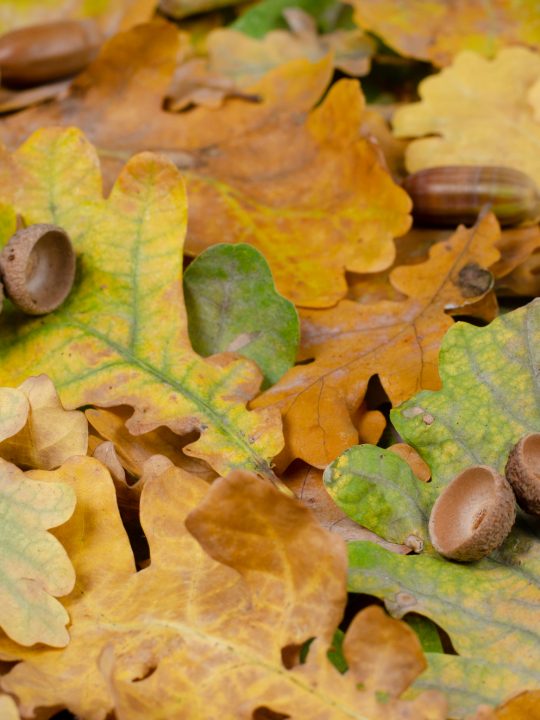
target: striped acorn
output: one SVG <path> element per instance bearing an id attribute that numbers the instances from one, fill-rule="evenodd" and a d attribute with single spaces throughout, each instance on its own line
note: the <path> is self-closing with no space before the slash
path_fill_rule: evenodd
<path id="1" fill-rule="evenodd" d="M 419 171 L 407 177 L 402 184 L 407 193 L 411 196 L 415 221 L 422 224 L 455 226 L 460 223 L 474 224 L 481 210 L 488 206 L 503 226 L 513 225 L 537 219 L 540 214 L 540 195 L 534 181 L 527 175 L 512 168 L 492 166 L 440 166 Z"/>

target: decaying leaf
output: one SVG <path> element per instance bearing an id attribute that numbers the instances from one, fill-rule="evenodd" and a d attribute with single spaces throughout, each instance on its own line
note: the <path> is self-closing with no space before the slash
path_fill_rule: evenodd
<path id="1" fill-rule="evenodd" d="M 391 265 L 395 252 L 392 238 L 406 232 L 410 224 L 410 200 L 385 171 L 373 146 L 359 134 L 365 104 L 356 80 L 342 80 L 332 87 L 322 103 L 313 109 L 327 88 L 333 69 L 329 57 L 314 63 L 302 60 L 283 65 L 249 90 L 263 99 L 258 103 L 230 100 L 218 111 L 202 108 L 178 115 L 162 111 L 162 102 L 175 67 L 178 38 L 176 29 L 164 23 L 151 23 L 116 36 L 105 45 L 99 58 L 75 80 L 67 99 L 24 111 L 0 123 L 0 135 L 11 148 L 24 139 L 31 130 L 47 125 L 78 125 L 98 147 L 108 182 L 115 178 L 123 162 L 136 150 L 149 149 L 165 153 L 185 170 L 190 209 L 186 250 L 193 255 L 218 242 L 247 242 L 260 250 L 268 261 L 279 291 L 298 305 L 328 308 L 346 294 L 344 268 L 358 272 L 375 272 Z"/>
<path id="2" fill-rule="evenodd" d="M 126 428 L 126 423 L 132 415 L 132 411 L 128 406 L 111 408 L 89 408 L 85 413 L 89 423 L 102 438 L 113 443 L 116 452 L 122 465 L 129 474 L 137 478 L 142 475 L 145 463 L 155 455 L 161 455 L 168 458 L 175 465 L 206 480 L 214 479 L 217 475 L 207 464 L 197 458 L 186 455 L 182 448 L 196 440 L 196 433 L 191 433 L 180 437 L 166 427 L 159 427 L 152 431 L 139 435 L 134 435 Z"/>
<path id="3" fill-rule="evenodd" d="M 4 187 L 15 194 L 11 202 L 28 223 L 47 222 L 63 227 L 71 237 L 78 254 L 79 278 L 68 300 L 58 310 L 42 318 L 23 320 L 14 310 L 2 316 L 3 330 L 0 340 L 0 383 L 16 384 L 28 375 L 45 372 L 53 379 L 67 408 L 91 403 L 106 406 L 127 404 L 136 409 L 126 426 L 135 434 L 142 434 L 164 424 L 180 434 L 200 430 L 202 436 L 183 451 L 205 459 L 219 471 L 238 466 L 250 467 L 267 476 L 273 476 L 268 463 L 283 444 L 277 414 L 246 412 L 244 405 L 261 383 L 258 370 L 246 360 L 223 355 L 204 362 L 189 346 L 181 289 L 181 252 L 186 220 L 185 190 L 177 169 L 164 158 L 144 153 L 132 159 L 122 172 L 107 200 L 102 199 L 100 170 L 95 151 L 78 129 L 40 131 L 0 166 L 0 172 L 21 179 Z"/>
<path id="4" fill-rule="evenodd" d="M 491 288 L 490 274 L 483 271 L 500 257 L 494 245 L 499 236 L 498 225 L 493 215 L 487 215 L 472 229 L 459 228 L 449 241 L 432 246 L 428 260 L 421 264 L 393 269 L 390 279 L 395 289 L 407 296 L 403 301 L 362 304 L 344 300 L 333 309 L 301 311 L 302 333 L 300 358 L 308 362 L 292 369 L 275 385 L 253 401 L 254 407 L 278 406 L 283 414 L 287 448 L 279 461 L 285 464 L 298 457 L 317 467 L 324 467 L 348 447 L 358 443 L 358 431 L 353 417 L 364 397 L 370 377 L 377 374 L 393 405 L 398 404 L 422 388 L 439 388 L 438 357 L 440 342 L 453 321 L 445 311 L 470 304 L 484 296 Z M 483 278 L 483 286 L 472 286 L 467 279 L 467 269 L 479 270 Z"/>
<path id="5" fill-rule="evenodd" d="M 407 474 L 401 461 L 377 466 L 373 460 L 391 453 L 374 447 L 353 448 L 328 471 L 329 479 L 334 480 L 341 506 L 383 537 L 394 539 L 397 521 L 427 539 L 426 515 L 439 492 L 458 472 L 473 464 L 487 464 L 503 473 L 510 448 L 524 434 L 537 430 L 540 422 L 538 375 L 540 301 L 536 301 L 525 307 L 502 316 L 483 329 L 460 322 L 448 331 L 441 349 L 440 369 L 443 388 L 436 392 L 423 391 L 391 412 L 393 421 L 403 438 L 414 445 L 431 467 L 433 480 L 426 484 Z M 540 546 L 536 519 L 520 515 L 514 529 L 499 550 L 483 560 L 467 565 L 444 560 L 426 543 L 420 555 L 400 556 L 370 542 L 351 542 L 349 586 L 352 590 L 381 596 L 390 612 L 399 618 L 410 611 L 428 616 L 448 633 L 459 656 L 429 657 L 430 668 L 418 683 L 420 688 L 447 687 L 454 715 L 472 712 L 480 702 L 498 704 L 511 692 L 538 688 L 538 668 L 540 661 L 540 637 L 536 620 L 540 607 Z M 355 504 L 353 500 L 361 481 L 385 490 L 369 494 Z M 420 530 L 411 510 L 402 515 L 402 509 L 416 503 L 424 510 L 419 516 Z M 400 486 L 401 501 L 395 503 L 395 487 Z"/>
<path id="6" fill-rule="evenodd" d="M 313 18 L 298 7 L 290 7 L 283 12 L 291 30 L 274 30 L 261 39 L 253 38 L 235 29 L 225 28 L 212 31 L 207 38 L 207 46 L 210 69 L 230 77 L 241 87 L 248 86 L 260 80 L 267 72 L 289 61 L 304 58 L 314 61 L 318 60 L 329 53 L 333 54 L 335 67 L 350 75 L 361 76 L 369 72 L 371 56 L 375 48 L 375 42 L 359 30 L 339 30 L 332 33 L 319 35 Z"/>
<path id="7" fill-rule="evenodd" d="M 472 52 L 464 52 L 458 55 L 451 66 L 423 81 L 419 86 L 420 102 L 399 108 L 392 119 L 396 136 L 421 138 L 409 143 L 406 152 L 407 169 L 412 172 L 428 167 L 444 165 L 504 165 L 521 170 L 540 184 L 540 166 L 539 155 L 530 149 L 540 144 L 540 125 L 537 120 L 540 101 L 534 91 L 539 87 L 540 55 L 524 48 L 508 48 L 500 51 L 495 59 L 489 60 Z"/>
<path id="8" fill-rule="evenodd" d="M 263 256 L 254 248 L 246 244 L 229 245 L 221 244 L 210 248 L 192 262 L 184 273 L 184 291 L 190 340 L 194 350 L 204 357 L 226 351 L 237 353 L 254 361 L 262 371 L 264 376 L 263 387 L 274 384 L 295 362 L 300 332 L 298 315 L 292 303 L 281 296 L 276 291 L 270 270 Z"/>
<path id="9" fill-rule="evenodd" d="M 357 617 L 345 639 L 346 655 L 351 671 L 342 675 L 330 663 L 325 654 L 344 607 L 346 561 L 343 541 L 319 527 L 305 508 L 252 475 L 237 472 L 209 486 L 173 466 L 147 480 L 141 496 L 141 521 L 151 548 L 151 565 L 135 574 L 129 544 L 116 509 L 112 482 L 104 468 L 92 458 L 73 458 L 59 470 L 76 490 L 78 501 L 74 517 L 57 531 L 77 569 L 78 585 L 65 602 L 72 620 L 72 639 L 66 650 L 53 652 L 41 648 L 21 650 L 4 641 L 0 647 L 5 658 L 12 650 L 24 659 L 1 679 L 3 689 L 18 696 L 23 714 L 31 714 L 35 707 L 65 707 L 88 720 L 103 720 L 113 709 L 119 720 L 154 717 L 158 697 L 161 717 L 251 718 L 257 707 L 266 707 L 272 714 L 327 719 L 363 718 L 392 720 L 408 716 L 423 720 L 444 720 L 446 703 L 438 693 L 427 693 L 408 703 L 397 698 L 422 667 L 417 641 L 408 629 L 392 624 L 392 643 L 401 648 L 401 658 L 416 657 L 412 667 L 380 644 L 390 622 L 378 611 L 371 617 Z M 368 624 L 374 640 L 372 663 L 355 662 Z M 292 654 L 285 650 L 315 636 L 305 664 L 291 664 Z M 384 683 L 385 703 L 379 702 L 378 688 Z M 395 677 L 390 692 L 385 677 Z M 323 597 L 319 590 L 321 581 L 326 586 Z"/>
<path id="10" fill-rule="evenodd" d="M 56 647 L 66 646 L 70 638 L 65 627 L 69 620 L 67 612 L 55 597 L 66 595 L 72 590 L 75 580 L 74 570 L 64 549 L 55 537 L 46 530 L 62 524 L 72 515 L 76 500 L 73 490 L 65 484 L 60 482 L 57 473 L 50 474 L 48 483 L 30 479 L 14 465 L 0 458 L 0 513 L 2 520 L 0 527 L 0 544 L 2 548 L 0 559 L 0 626 L 5 633 L 17 643 L 24 646 L 42 643 Z"/>
<path id="11" fill-rule="evenodd" d="M 488 8 L 482 0 L 446 0 L 442 2 L 426 2 L 422 0 L 389 0 L 347 0 L 355 8 L 355 20 L 362 27 L 380 36 L 389 45 L 405 55 L 432 62 L 438 65 L 447 65 L 459 51 L 470 50 L 490 56 L 506 45 L 521 44 L 540 47 L 540 22 L 535 4 L 514 0 L 490 0 Z"/>
<path id="12" fill-rule="evenodd" d="M 26 400 L 28 409 L 25 423 L 19 430 L 0 442 L 0 457 L 19 466 L 50 470 L 59 466 L 72 455 L 86 455 L 88 440 L 88 425 L 83 413 L 78 411 L 68 411 L 64 409 L 52 381 L 45 374 L 26 379 L 17 390 Z M 2 392 L 4 395 L 8 389 L 4 388 Z"/>

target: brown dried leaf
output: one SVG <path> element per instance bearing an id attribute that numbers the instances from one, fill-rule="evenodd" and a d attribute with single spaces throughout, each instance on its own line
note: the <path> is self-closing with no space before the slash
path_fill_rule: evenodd
<path id="1" fill-rule="evenodd" d="M 279 406 L 284 419 L 286 448 L 280 457 L 282 467 L 297 457 L 317 467 L 324 467 L 346 449 L 358 442 L 358 431 L 353 419 L 364 397 L 370 376 L 377 375 L 391 402 L 398 405 L 422 388 L 437 389 L 440 385 L 438 370 L 438 354 L 441 340 L 452 323 L 447 311 L 472 304 L 489 292 L 492 282 L 491 275 L 484 269 L 498 260 L 499 254 L 495 247 L 499 234 L 498 223 L 493 215 L 487 215 L 470 231 L 461 226 L 450 240 L 432 246 L 428 260 L 420 264 L 395 268 L 390 276 L 393 287 L 408 297 L 402 301 L 380 301 L 373 304 L 362 304 L 345 300 L 333 309 L 301 311 L 302 333 L 300 360 L 314 360 L 293 368 L 274 386 L 253 401 L 255 407 Z"/>

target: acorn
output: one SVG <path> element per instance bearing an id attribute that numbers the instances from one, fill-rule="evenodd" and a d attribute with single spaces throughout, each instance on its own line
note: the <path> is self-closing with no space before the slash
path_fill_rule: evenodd
<path id="1" fill-rule="evenodd" d="M 64 20 L 38 25 L 29 26 L 11 31 L 0 37 L 0 78 L 3 86 L 26 87 L 50 82 L 74 75 L 84 69 L 96 56 L 103 39 L 98 27 L 92 20 Z"/>
<path id="2" fill-rule="evenodd" d="M 540 516 L 540 433 L 530 433 L 521 438 L 514 446 L 509 455 L 505 469 L 506 477 L 513 489 L 519 505 L 525 512 Z"/>
<path id="3" fill-rule="evenodd" d="M 471 224 L 476 221 L 481 210 L 487 205 L 503 226 L 516 224 L 537 219 L 540 213 L 540 196 L 535 182 L 527 175 L 513 168 L 496 166 L 441 166 L 421 170 L 405 178 L 402 185 L 413 201 L 413 215 L 416 222 L 422 224 L 455 226 L 461 223 Z"/>
<path id="4" fill-rule="evenodd" d="M 17 231 L 11 238 L 0 254 L 0 270 L 6 294 L 14 304 L 26 313 L 32 315 L 40 315 L 53 311 L 65 300 L 72 288 L 75 276 L 75 255 L 70 239 L 64 230 L 57 226 L 46 224 L 35 224 Z"/>
<path id="5" fill-rule="evenodd" d="M 509 533 L 515 521 L 516 513 L 515 499 L 512 489 L 506 479 L 490 467 L 483 465 L 468 467 L 453 479 L 440 495 L 432 508 L 429 524 L 429 532 L 433 546 L 443 556 L 450 559 L 462 561 L 478 560 L 487 555 L 500 546 Z"/>

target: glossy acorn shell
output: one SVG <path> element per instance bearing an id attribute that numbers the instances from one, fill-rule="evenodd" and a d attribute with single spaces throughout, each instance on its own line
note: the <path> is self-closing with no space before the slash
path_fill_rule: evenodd
<path id="1" fill-rule="evenodd" d="M 46 224 L 35 224 L 20 230 L 13 235 L 0 254 L 0 270 L 6 294 L 13 303 L 27 314 L 34 315 L 45 314 L 54 310 L 66 299 L 73 285 L 76 265 L 75 255 L 70 239 L 62 228 Z"/>
<path id="2" fill-rule="evenodd" d="M 525 512 L 540 516 L 540 433 L 531 433 L 524 436 L 512 449 L 509 455 L 505 470 L 507 479 L 512 487 L 519 505 Z"/>
<path id="3" fill-rule="evenodd" d="M 413 215 L 416 223 L 422 224 L 455 226 L 461 223 L 472 224 L 476 221 L 480 212 L 487 206 L 496 216 L 502 225 L 513 225 L 537 218 L 540 213 L 540 196 L 535 182 L 527 175 L 512 168 L 492 166 L 440 166 L 419 171 L 409 176 L 401 183 L 413 202 Z"/>
<path id="4" fill-rule="evenodd" d="M 516 513 L 515 498 L 512 489 L 506 479 L 489 466 L 480 465 L 469 467 L 453 479 L 440 495 L 434 505 L 430 516 L 429 527 L 430 538 L 435 549 L 446 558 L 462 561 L 471 561 L 478 560 L 487 555 L 500 546 L 509 533 L 515 521 Z"/>
<path id="5" fill-rule="evenodd" d="M 26 87 L 55 81 L 76 74 L 86 67 L 96 56 L 102 41 L 101 34 L 96 24 L 89 20 L 82 21 L 66 20 L 25 27 L 10 32 L 0 37 L 0 76 L 3 85 L 13 87 Z"/>

